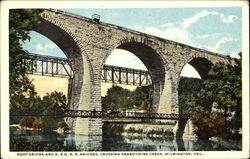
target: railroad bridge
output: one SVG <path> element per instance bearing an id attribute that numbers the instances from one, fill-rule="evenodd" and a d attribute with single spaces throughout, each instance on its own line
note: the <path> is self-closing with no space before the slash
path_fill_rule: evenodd
<path id="1" fill-rule="evenodd" d="M 151 107 L 152 113 L 179 114 L 181 109 L 178 105 L 178 85 L 180 78 L 181 71 L 185 64 L 189 63 L 195 68 L 203 79 L 207 79 L 207 74 L 212 65 L 218 62 L 228 63 L 232 61 L 228 57 L 186 45 L 161 38 L 136 31 L 118 26 L 102 22 L 97 19 L 92 19 L 53 9 L 45 9 L 41 14 L 41 23 L 33 30 L 45 36 L 54 42 L 66 55 L 73 72 L 73 76 L 69 83 L 69 101 L 70 109 L 75 110 L 101 110 L 101 89 L 102 71 L 107 57 L 116 49 L 123 49 L 131 52 L 141 60 L 147 68 L 151 78 L 153 87 L 153 101 Z M 76 134 L 95 135 L 102 135 L 102 119 L 98 118 L 66 118 L 70 127 Z M 180 124 L 177 131 L 182 129 Z"/>

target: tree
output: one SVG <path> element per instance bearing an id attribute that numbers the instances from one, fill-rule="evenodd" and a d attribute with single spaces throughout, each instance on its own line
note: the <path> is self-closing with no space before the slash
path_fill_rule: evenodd
<path id="1" fill-rule="evenodd" d="M 34 86 L 28 78 L 26 74 L 30 66 L 29 63 L 24 64 L 24 58 L 27 58 L 27 51 L 23 50 L 21 43 L 22 42 L 30 39 L 29 35 L 29 31 L 31 31 L 33 27 L 39 23 L 39 14 L 42 10 L 26 9 L 12 9 L 11 11 L 10 9 L 9 22 L 9 77 L 10 103 L 10 107 L 14 108 L 17 106 L 20 99 L 21 98 L 23 99 L 27 97 L 35 96 L 36 94 L 35 89 L 34 91 Z"/>
<path id="2" fill-rule="evenodd" d="M 108 89 L 107 94 L 106 96 L 102 98 L 102 110 L 105 111 L 111 110 L 115 111 L 119 111 L 119 110 L 124 108 L 121 108 L 125 105 L 121 104 L 122 100 L 122 98 L 126 98 L 130 96 L 132 92 L 127 89 L 121 88 L 123 87 L 113 85 L 112 87 Z"/>
<path id="3" fill-rule="evenodd" d="M 148 85 L 150 86 L 145 86 L 137 87 L 133 93 L 132 98 L 134 102 L 134 105 L 139 109 L 148 111 L 150 106 L 152 102 L 153 97 L 152 96 L 153 92 L 152 85 Z"/>
<path id="4" fill-rule="evenodd" d="M 192 112 L 196 105 L 195 105 L 198 99 L 197 97 L 197 93 L 199 93 L 202 89 L 204 87 L 203 80 L 201 79 L 194 78 L 182 77 L 180 80 L 178 89 L 179 95 L 179 103 L 182 113 L 187 114 L 190 112 Z"/>
<path id="5" fill-rule="evenodd" d="M 58 113 L 56 114 L 64 113 L 68 108 L 66 97 L 62 92 L 59 92 L 55 91 L 49 94 L 48 92 L 47 95 L 43 97 L 42 102 L 41 104 L 45 107 L 43 111 L 45 113 L 43 114 Z"/>
<path id="6" fill-rule="evenodd" d="M 25 118 L 21 119 L 19 124 L 20 124 L 21 127 L 25 127 L 32 128 L 33 122 L 36 120 L 33 118 Z"/>
<path id="7" fill-rule="evenodd" d="M 52 113 L 63 113 L 67 109 L 67 105 L 66 96 L 59 92 L 55 92 L 48 94 L 42 99 L 38 96 L 35 90 L 34 86 L 27 76 L 27 74 L 30 69 L 32 63 L 24 59 L 28 58 L 28 52 L 23 49 L 21 43 L 25 41 L 30 40 L 29 31 L 31 31 L 35 25 L 40 23 L 39 19 L 39 15 L 43 10 L 27 9 L 10 9 L 9 24 L 10 28 L 9 29 L 9 67 L 9 76 L 10 84 L 9 82 L 10 94 L 10 108 L 24 113 L 36 113 L 41 114 L 48 115 Z M 57 123 L 62 121 L 64 119 L 39 119 L 33 120 L 33 118 L 23 118 L 19 121 L 22 126 L 38 128 L 42 128 L 46 130 L 52 130 L 58 127 Z M 11 119 L 11 123 L 17 122 Z"/>
<path id="8" fill-rule="evenodd" d="M 43 124 L 43 119 L 39 118 L 36 118 L 32 124 L 32 128 L 39 129 L 41 129 Z"/>
<path id="9" fill-rule="evenodd" d="M 152 86 L 147 86 L 137 87 L 135 91 L 130 91 L 119 86 L 115 86 L 113 85 L 109 90 L 108 88 L 107 95 L 104 97 L 102 97 L 102 109 L 103 111 L 114 110 L 112 111 L 131 110 L 135 109 L 142 110 L 148 110 L 152 100 Z"/>
<path id="10" fill-rule="evenodd" d="M 190 82 L 190 86 L 194 88 L 190 89 L 186 89 L 191 92 L 180 92 L 180 104 L 184 104 L 184 113 L 189 114 L 194 124 L 198 128 L 196 132 L 199 138 L 209 138 L 215 136 L 222 138 L 227 138 L 236 139 L 238 134 L 232 132 L 237 132 L 241 128 L 242 116 L 242 101 L 241 73 L 241 58 L 239 59 L 234 59 L 235 63 L 234 65 L 228 64 L 219 63 L 215 64 L 209 72 L 207 81 L 206 79 L 202 87 L 195 89 L 195 87 L 199 85 L 192 85 Z M 183 89 L 182 85 L 180 89 Z"/>
<path id="11" fill-rule="evenodd" d="M 209 77 L 205 84 L 205 91 L 202 93 L 205 95 L 211 100 L 212 108 L 212 112 L 222 116 L 226 118 L 227 126 L 221 127 L 222 131 L 221 132 L 220 137 L 225 138 L 231 137 L 230 134 L 234 136 L 239 134 L 232 132 L 238 132 L 242 125 L 242 78 L 241 53 L 239 53 L 241 59 L 234 59 L 234 65 L 229 64 L 225 64 L 219 63 L 215 65 L 209 73 Z"/>

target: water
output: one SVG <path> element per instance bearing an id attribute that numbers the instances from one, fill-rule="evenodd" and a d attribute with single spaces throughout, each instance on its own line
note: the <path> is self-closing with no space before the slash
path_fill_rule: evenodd
<path id="1" fill-rule="evenodd" d="M 188 138 L 184 139 L 164 138 L 146 137 L 124 136 L 89 136 L 66 134 L 58 134 L 56 133 L 48 135 L 45 135 L 38 131 L 24 130 L 17 130 L 11 130 L 11 138 L 20 139 L 25 139 L 25 141 L 32 143 L 38 143 L 41 145 L 48 145 L 52 146 L 55 145 L 63 147 L 71 147 L 70 151 L 236 151 L 241 151 L 241 141 L 222 141 L 200 140 Z"/>

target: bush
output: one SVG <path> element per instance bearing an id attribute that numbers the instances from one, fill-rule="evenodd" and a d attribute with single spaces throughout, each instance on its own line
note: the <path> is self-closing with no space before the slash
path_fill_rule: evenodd
<path id="1" fill-rule="evenodd" d="M 25 127 L 32 128 L 33 124 L 33 122 L 36 120 L 33 118 L 25 118 L 21 119 L 21 120 L 19 124 L 21 127 Z"/>
<path id="2" fill-rule="evenodd" d="M 35 119 L 32 125 L 32 128 L 39 129 L 41 129 L 43 124 L 43 120 L 40 118 L 36 118 L 38 119 Z"/>
<path id="3" fill-rule="evenodd" d="M 199 137 L 197 138 L 203 139 L 207 139 L 214 136 L 221 137 L 222 137 L 226 134 L 228 134 L 228 124 L 226 119 L 227 118 L 217 113 L 212 113 L 207 117 L 205 117 L 201 119 L 194 120 L 194 123 L 197 127 L 198 128 L 195 133 Z"/>
<path id="4" fill-rule="evenodd" d="M 50 132 L 54 130 L 58 129 L 59 125 L 58 127 L 58 122 L 63 119 L 47 119 L 47 118 L 43 120 L 43 124 L 42 127 L 45 132 Z"/>

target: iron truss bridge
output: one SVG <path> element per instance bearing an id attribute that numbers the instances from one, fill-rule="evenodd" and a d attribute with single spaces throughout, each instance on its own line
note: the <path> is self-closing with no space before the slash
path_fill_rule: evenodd
<path id="1" fill-rule="evenodd" d="M 16 112 L 12 110 L 10 112 L 10 117 L 23 117 L 42 118 L 62 118 L 67 117 L 74 118 L 78 117 L 83 118 L 93 118 L 112 119 L 157 119 L 172 120 L 186 119 L 189 117 L 185 115 L 174 114 L 156 113 L 132 112 L 109 112 L 90 110 L 67 110 L 66 112 L 62 113 L 55 113 L 47 114 L 45 115 L 33 112 Z"/>
<path id="2" fill-rule="evenodd" d="M 73 78 L 73 72 L 69 64 L 69 61 L 65 58 L 56 57 L 40 55 L 36 54 L 29 54 L 29 58 L 24 60 L 26 61 L 24 62 L 31 62 L 31 66 L 28 71 L 30 71 L 27 73 L 37 75 L 48 76 L 64 78 Z"/>
<path id="3" fill-rule="evenodd" d="M 151 85 L 152 83 L 149 72 L 147 71 L 135 69 L 128 68 L 122 67 L 113 66 L 109 65 L 104 65 L 104 67 L 102 71 L 101 78 L 103 82 L 117 83 L 121 84 L 132 85 L 143 86 L 147 85 Z"/>
<path id="4" fill-rule="evenodd" d="M 73 72 L 68 60 L 68 59 L 64 58 L 34 54 L 29 54 L 29 58 L 24 60 L 26 61 L 24 62 L 31 62 L 32 64 L 30 68 L 28 73 L 30 74 L 46 76 L 65 78 L 73 78 Z M 153 84 L 152 83 L 151 78 L 149 72 L 144 70 L 134 69 L 122 67 L 108 65 L 104 65 L 101 76 L 102 83 L 103 82 L 121 84 L 140 86 L 144 86 Z"/>

